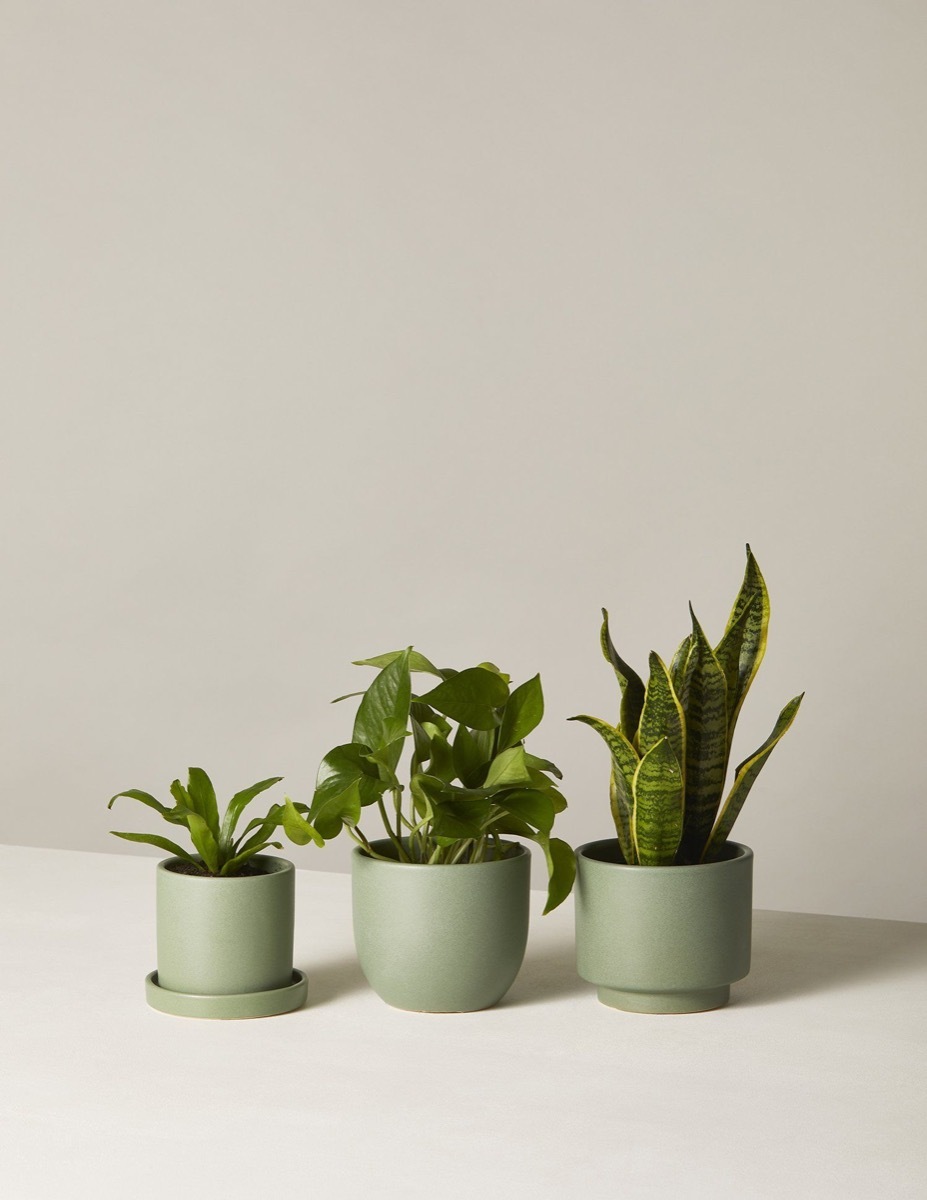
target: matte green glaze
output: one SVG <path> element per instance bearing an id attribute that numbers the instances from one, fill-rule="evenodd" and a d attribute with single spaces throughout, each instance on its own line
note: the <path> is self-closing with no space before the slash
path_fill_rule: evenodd
<path id="1" fill-rule="evenodd" d="M 378 861 L 356 848 L 352 858 L 353 922 L 358 958 L 367 980 L 381 998 L 394 1007 L 419 1012 L 464 1012 L 487 1008 L 498 1002 L 513 983 L 524 957 L 529 923 L 530 852 L 520 844 L 514 857 L 471 865 L 426 865 Z M 377 852 L 388 853 L 389 841 L 374 842 Z"/>
<path id="2" fill-rule="evenodd" d="M 267 873 L 217 878 L 182 874 L 169 868 L 181 860 L 172 857 L 159 863 L 157 871 L 157 978 L 154 984 L 160 994 L 166 991 L 185 995 L 194 1001 L 206 997 L 239 997 L 294 988 L 293 953 L 295 874 L 291 861 L 263 854 L 252 861 L 261 864 Z M 174 1012 L 162 995 L 155 1007 Z M 230 1016 L 251 1015 L 245 1012 L 228 1012 Z M 224 1008 L 236 1007 L 231 999 Z"/>
<path id="3" fill-rule="evenodd" d="M 146 978 L 146 998 L 150 1006 L 162 1012 L 177 1016 L 218 1019 L 238 1019 L 271 1016 L 291 1011 L 304 1005 L 308 990 L 307 976 L 302 972 L 294 969 L 290 986 L 271 990 L 230 995 L 199 995 L 172 991 L 159 986 L 157 971 L 151 972 Z"/>
<path id="4" fill-rule="evenodd" d="M 581 845 L 577 851 L 578 872 L 575 903 L 578 971 L 583 978 L 597 986 L 600 1001 L 622 1010 L 651 1013 L 695 1012 L 720 1007 L 728 1002 L 731 983 L 749 974 L 752 919 L 752 851 L 744 845 L 727 842 L 730 857 L 718 862 L 689 866 L 629 866 L 623 862 L 616 838 Z"/>

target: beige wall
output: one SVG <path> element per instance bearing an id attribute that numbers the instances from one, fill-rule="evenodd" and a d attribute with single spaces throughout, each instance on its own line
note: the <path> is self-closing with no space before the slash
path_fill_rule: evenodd
<path id="1" fill-rule="evenodd" d="M 598 606 L 609 605 L 622 652 L 641 666 L 651 646 L 668 653 L 685 630 L 690 597 L 712 636 L 720 633 L 750 539 L 768 577 L 774 608 L 769 657 L 743 717 L 737 752 L 761 741 L 787 697 L 807 688 L 805 709 L 752 796 L 737 832 L 756 849 L 758 905 L 927 920 L 924 878 L 924 461 L 927 288 L 927 7 L 916 2 L 477 2 L 0 3 L 0 180 L 3 565 L 2 838 L 8 842 L 132 852 L 109 837 L 105 798 L 124 786 L 161 790 L 190 763 L 206 766 L 224 790 L 283 772 L 295 797 L 307 798 L 319 756 L 348 733 L 350 713 L 326 702 L 365 678 L 348 660 L 411 642 L 448 665 L 493 658 L 519 678 L 541 669 L 550 715 L 531 746 L 561 762 L 572 806 L 561 827 L 573 841 L 609 834 L 606 755 L 591 732 L 563 720 L 576 711 L 615 712 L 614 682 L 597 649 Z M 299 865 L 344 869 L 347 845 L 293 852 Z M 127 805 L 115 827 L 145 828 L 143 810 Z"/>

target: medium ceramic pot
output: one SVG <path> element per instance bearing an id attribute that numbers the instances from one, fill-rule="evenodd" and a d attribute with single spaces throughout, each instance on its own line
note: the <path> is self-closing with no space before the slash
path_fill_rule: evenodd
<path id="1" fill-rule="evenodd" d="M 731 983 L 748 975 L 750 966 L 752 915 L 752 851 L 745 846 L 728 841 L 723 860 L 699 865 L 651 867 L 626 865 L 615 838 L 585 844 L 577 849 L 577 882 L 575 906 L 578 974 L 598 987 L 598 998 L 605 1004 L 628 1011 L 648 1013 L 690 1013 L 722 1007 L 729 1001 Z"/>
<path id="2" fill-rule="evenodd" d="M 235 1018 L 273 1015 L 299 1007 L 306 1000 L 306 975 L 293 969 L 295 874 L 292 862 L 278 857 L 257 855 L 250 862 L 252 873 L 222 878 L 182 873 L 183 861 L 175 857 L 162 860 L 157 867 L 157 970 L 146 978 L 147 1000 L 155 1008 L 175 1015 Z"/>
<path id="3" fill-rule="evenodd" d="M 490 1007 L 500 1000 L 514 981 L 524 957 L 529 920 L 530 852 L 518 844 L 512 857 L 475 864 L 427 865 L 376 860 L 357 848 L 352 856 L 353 923 L 355 942 L 363 974 L 380 997 L 394 1007 L 419 1012 L 466 1012 Z M 378 853 L 390 853 L 389 840 L 372 843 Z"/>

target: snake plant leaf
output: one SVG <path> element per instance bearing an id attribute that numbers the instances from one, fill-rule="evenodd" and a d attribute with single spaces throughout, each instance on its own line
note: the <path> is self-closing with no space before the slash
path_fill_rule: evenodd
<path id="1" fill-rule="evenodd" d="M 629 795 L 627 785 L 618 769 L 613 764 L 609 781 L 609 804 L 624 862 L 631 866 L 638 862 L 631 832 L 631 814 L 633 807 L 633 798 Z"/>
<path id="2" fill-rule="evenodd" d="M 639 756 L 621 729 L 613 727 L 600 719 L 586 715 L 579 715 L 568 719 L 580 721 L 594 729 L 603 739 L 611 752 L 613 765 L 610 792 L 611 805 L 618 841 L 626 862 L 630 864 L 636 861 L 631 830 L 631 816 L 633 804 L 633 781 L 639 762 Z"/>
<path id="3" fill-rule="evenodd" d="M 638 862 L 646 866 L 672 865 L 682 840 L 684 803 L 683 796 L 683 772 L 668 737 L 664 737 L 647 752 L 640 761 L 633 782 L 632 836 Z"/>
<path id="4" fill-rule="evenodd" d="M 224 815 L 219 842 L 221 846 L 226 847 L 230 844 L 239 819 L 246 806 L 257 796 L 282 780 L 282 777 L 273 777 L 261 781 L 236 793 L 229 802 Z"/>
<path id="5" fill-rule="evenodd" d="M 747 560 L 744 578 L 730 615 L 726 629 L 716 653 L 723 663 L 722 648 L 725 656 L 733 656 L 733 646 L 724 646 L 728 639 L 738 647 L 737 681 L 732 695 L 729 685 L 728 706 L 729 745 L 740 709 L 765 654 L 770 613 L 770 602 L 767 588 L 758 564 L 748 544 L 746 548 Z M 743 626 L 739 628 L 740 617 L 745 614 Z"/>
<path id="6" fill-rule="evenodd" d="M 539 833 L 531 837 L 540 846 L 545 856 L 549 876 L 547 900 L 543 912 L 543 916 L 556 909 L 569 895 L 575 881 L 576 867 L 575 853 L 567 843 L 558 838 L 551 838 L 545 834 Z"/>
<path id="7" fill-rule="evenodd" d="M 409 669 L 413 672 L 432 674 L 442 679 L 446 677 L 444 671 L 436 667 L 423 655 L 413 649 L 409 649 Z M 381 669 L 390 665 L 395 661 L 401 658 L 405 651 L 398 650 L 361 660 L 354 660 L 352 665 L 375 667 Z"/>
<path id="8" fill-rule="evenodd" d="M 782 710 L 769 737 L 754 753 L 736 768 L 734 782 L 702 855 L 702 861 L 710 861 L 720 853 L 756 779 L 775 747 L 791 726 L 800 707 L 804 693 L 791 699 Z"/>
<path id="9" fill-rule="evenodd" d="M 504 750 L 514 746 L 524 740 L 541 722 L 544 712 L 544 700 L 539 674 L 512 690 L 506 703 L 499 732 L 498 749 Z"/>
<path id="10" fill-rule="evenodd" d="M 747 632 L 750 615 L 758 598 L 752 594 L 736 615 L 732 614 L 721 640 L 715 649 L 715 654 L 724 671 L 727 686 L 728 706 L 732 711 L 739 690 L 740 682 L 740 657 L 744 639 Z M 733 731 L 729 715 L 729 741 Z"/>
<path id="11" fill-rule="evenodd" d="M 237 874 L 249 860 L 262 851 L 270 847 L 282 849 L 282 843 L 275 841 L 268 841 L 256 845 L 240 853 L 225 863 L 219 871 L 219 876 L 231 876 Z"/>
<path id="12" fill-rule="evenodd" d="M 671 661 L 670 672 L 671 681 L 678 697 L 681 690 L 684 677 L 685 668 L 691 645 L 691 635 L 687 635 L 682 641 L 676 651 Z"/>
<path id="13" fill-rule="evenodd" d="M 299 812 L 290 797 L 285 797 L 282 824 L 287 837 L 297 845 L 306 845 L 311 841 L 320 847 L 324 845 L 324 838 L 308 819 Z M 355 783 L 354 788 L 354 801 L 356 816 L 353 821 L 345 820 L 344 823 L 355 824 L 360 814 L 360 805 Z M 341 829 L 342 819 L 330 823 L 332 838 Z"/>
<path id="14" fill-rule="evenodd" d="M 418 699 L 422 703 L 429 705 L 453 720 L 460 722 L 473 729 L 494 730 L 500 723 L 495 710 L 505 704 L 509 694 L 508 686 L 496 672 L 480 667 L 472 667 L 458 673 Z"/>
<path id="15" fill-rule="evenodd" d="M 495 799 L 495 803 L 509 815 L 517 817 L 542 833 L 550 834 L 555 818 L 555 807 L 553 801 L 547 794 L 532 790 L 519 790 L 510 791 Z"/>
<path id="16" fill-rule="evenodd" d="M 131 842 L 149 844 L 166 851 L 171 854 L 194 866 L 199 870 L 203 871 L 203 864 L 196 859 L 187 851 L 169 839 L 153 834 L 109 831 L 115 836 Z"/>
<path id="17" fill-rule="evenodd" d="M 629 742 L 633 742 L 636 734 L 645 696 L 645 687 L 641 678 L 617 653 L 609 631 L 609 619 L 607 610 L 602 608 L 603 622 L 600 637 L 600 642 L 604 657 L 612 665 L 618 680 L 622 696 L 619 725 Z"/>
<path id="18" fill-rule="evenodd" d="M 642 757 L 665 736 L 668 740 L 679 763 L 684 765 L 686 760 L 686 741 L 685 718 L 682 707 L 674 688 L 667 667 L 657 653 L 651 652 L 649 659 L 650 674 L 638 731 L 640 753 Z"/>
<path id="19" fill-rule="evenodd" d="M 491 763 L 483 786 L 487 789 L 496 790 L 531 785 L 532 781 L 525 758 L 525 752 L 523 746 L 516 746 L 499 753 Z"/>
<path id="20" fill-rule="evenodd" d="M 697 862 L 713 827 L 721 799 L 727 764 L 727 687 L 724 672 L 690 606 L 693 625 L 692 642 L 686 665 L 681 700 L 685 715 L 686 734 L 685 787 L 685 825 L 681 850 L 684 861 Z"/>
<path id="21" fill-rule="evenodd" d="M 196 767 L 190 767 L 188 771 L 187 791 L 193 800 L 196 811 L 202 815 L 215 841 L 218 842 L 220 837 L 220 828 L 217 799 L 214 787 L 210 778 L 203 769 Z"/>
<path id="22" fill-rule="evenodd" d="M 406 650 L 379 672 L 366 691 L 358 708 L 353 728 L 352 741 L 366 746 L 373 751 L 378 750 L 395 741 L 397 728 L 406 729 L 411 703 L 411 681 L 409 665 L 410 650 Z"/>

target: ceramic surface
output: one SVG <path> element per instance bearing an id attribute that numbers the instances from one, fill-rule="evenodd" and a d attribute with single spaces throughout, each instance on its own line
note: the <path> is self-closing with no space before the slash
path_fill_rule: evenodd
<path id="1" fill-rule="evenodd" d="M 295 888 L 295 874 L 292 862 L 272 856 L 258 856 L 268 872 L 264 874 L 218 878 L 180 874 L 168 868 L 179 859 L 164 859 L 157 868 L 157 985 L 160 989 L 195 996 L 233 996 L 293 987 L 293 947 Z"/>
<path id="2" fill-rule="evenodd" d="M 355 849 L 352 860 L 353 917 L 355 942 L 362 970 L 374 990 L 391 1006 L 415 1011 L 446 1012 L 474 1011 L 497 1003 L 513 983 L 524 957 L 529 921 L 530 853 L 520 844 L 512 858 L 470 865 L 424 865 L 379 861 Z M 389 842 L 376 842 L 375 849 L 388 848 Z"/>
<path id="3" fill-rule="evenodd" d="M 621 1009 L 645 1012 L 691 1012 L 720 1007 L 729 1001 L 730 984 L 748 974 L 750 966 L 752 918 L 752 850 L 737 843 L 727 842 L 728 857 L 718 862 L 692 866 L 651 867 L 629 866 L 621 860 L 617 840 L 608 839 L 581 846 L 577 851 L 577 880 L 575 898 L 578 974 L 596 985 L 602 1002 Z"/>

